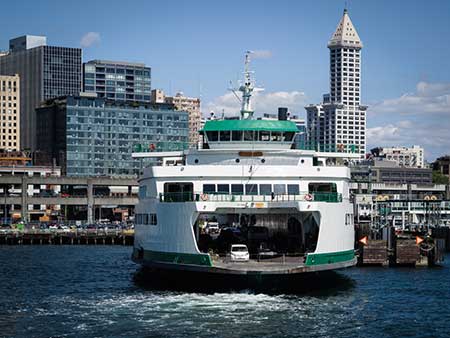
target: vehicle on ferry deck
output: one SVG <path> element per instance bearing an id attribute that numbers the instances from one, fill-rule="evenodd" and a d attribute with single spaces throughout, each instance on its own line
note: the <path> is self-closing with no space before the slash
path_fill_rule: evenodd
<path id="1" fill-rule="evenodd" d="M 230 253 L 231 261 L 234 262 L 244 262 L 249 261 L 250 255 L 249 257 L 249 252 L 247 246 L 244 244 L 235 244 L 231 245 Z"/>

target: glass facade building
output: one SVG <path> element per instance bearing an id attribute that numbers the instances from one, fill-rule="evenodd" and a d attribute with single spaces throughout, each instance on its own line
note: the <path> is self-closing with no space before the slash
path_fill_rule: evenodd
<path id="1" fill-rule="evenodd" d="M 137 176 L 144 163 L 139 160 L 133 160 L 130 154 L 143 148 L 158 151 L 166 151 L 188 149 L 188 113 L 184 111 L 175 111 L 172 105 L 164 104 L 130 104 L 90 97 L 71 97 L 61 100 L 55 100 L 36 110 L 38 118 L 38 145 L 40 156 L 40 164 L 56 162 L 62 167 L 63 174 L 70 176 Z"/>
<path id="2" fill-rule="evenodd" d="M 36 123 L 35 109 L 45 100 L 61 96 L 74 95 L 80 95 L 82 84 L 82 50 L 78 48 L 73 48 L 53 46 L 46 46 L 46 37 L 32 36 L 27 35 L 10 40 L 10 52 L 0 56 L 0 75 L 11 75 L 18 74 L 20 78 L 20 143 L 22 149 L 29 149 L 34 151 L 36 147 Z"/>
<path id="3" fill-rule="evenodd" d="M 133 102 L 151 102 L 151 68 L 141 63 L 118 62 L 114 61 L 94 60 L 83 64 L 83 77 L 84 91 L 90 93 L 96 93 L 99 98 L 105 98 L 115 100 Z"/>

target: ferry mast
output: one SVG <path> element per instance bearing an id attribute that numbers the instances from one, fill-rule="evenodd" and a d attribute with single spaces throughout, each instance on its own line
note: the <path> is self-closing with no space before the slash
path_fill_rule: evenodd
<path id="1" fill-rule="evenodd" d="M 240 114 L 241 112 L 241 119 L 252 119 L 254 111 L 252 107 L 251 100 L 252 95 L 253 91 L 262 91 L 264 88 L 256 88 L 251 76 L 254 72 L 250 70 L 250 56 L 253 52 L 248 50 L 245 54 L 244 80 L 244 81 L 241 85 L 238 90 L 242 92 L 241 109 Z"/>

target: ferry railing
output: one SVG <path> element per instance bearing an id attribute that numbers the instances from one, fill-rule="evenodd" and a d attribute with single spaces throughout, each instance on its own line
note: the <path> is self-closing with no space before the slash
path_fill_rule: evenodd
<path id="1" fill-rule="evenodd" d="M 159 198 L 160 202 L 238 202 L 279 202 L 300 201 L 319 202 L 338 203 L 342 202 L 342 194 L 333 192 L 307 192 L 296 194 L 270 194 L 266 195 L 256 194 L 255 195 L 249 194 L 236 194 L 216 193 L 180 192 L 175 193 L 160 193 Z"/>

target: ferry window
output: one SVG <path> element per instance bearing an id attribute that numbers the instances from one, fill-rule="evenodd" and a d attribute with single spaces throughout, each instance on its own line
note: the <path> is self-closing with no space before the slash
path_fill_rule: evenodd
<path id="1" fill-rule="evenodd" d="M 262 141 L 270 141 L 270 132 L 268 131 L 260 131 L 259 134 L 259 140 Z"/>
<path id="2" fill-rule="evenodd" d="M 218 184 L 217 187 L 217 192 L 221 194 L 229 194 L 230 190 L 230 188 L 228 184 Z"/>
<path id="3" fill-rule="evenodd" d="M 230 141 L 231 136 L 231 132 L 229 131 L 221 131 L 220 134 L 220 141 Z"/>
<path id="4" fill-rule="evenodd" d="M 281 132 L 272 132 L 271 135 L 271 140 L 274 141 L 281 141 Z"/>
<path id="5" fill-rule="evenodd" d="M 345 216 L 345 225 L 353 225 L 353 218 L 354 220 L 353 214 L 349 213 L 346 213 Z"/>
<path id="6" fill-rule="evenodd" d="M 140 187 L 139 185 L 139 190 L 138 195 L 139 193 L 139 198 L 143 199 L 144 198 L 146 197 L 147 186 L 143 185 L 141 185 Z"/>
<path id="7" fill-rule="evenodd" d="M 208 131 L 207 133 L 206 131 L 208 141 L 218 141 L 218 132 L 216 131 Z"/>
<path id="8" fill-rule="evenodd" d="M 239 195 L 243 195 L 243 185 L 241 184 L 232 184 L 231 186 L 231 190 L 232 194 Z"/>
<path id="9" fill-rule="evenodd" d="M 242 141 L 242 131 L 232 131 L 232 141 Z"/>
<path id="10" fill-rule="evenodd" d="M 254 131 L 244 131 L 244 141 L 254 141 Z"/>
<path id="11" fill-rule="evenodd" d="M 272 191 L 272 189 L 271 184 L 260 184 L 259 187 L 260 191 L 260 195 L 271 195 Z"/>
<path id="12" fill-rule="evenodd" d="M 337 192 L 337 188 L 335 183 L 309 183 L 308 189 L 309 191 L 309 193 L 316 192 L 329 192 L 329 193 L 333 192 L 333 193 Z"/>
<path id="13" fill-rule="evenodd" d="M 157 225 L 157 214 L 153 213 L 151 214 L 150 215 L 150 225 Z"/>
<path id="14" fill-rule="evenodd" d="M 287 193 L 286 192 L 286 188 L 284 184 L 274 184 L 274 193 L 278 195 L 283 194 Z"/>
<path id="15" fill-rule="evenodd" d="M 285 139 L 283 139 L 287 142 L 291 142 L 292 141 L 294 136 L 294 132 L 287 132 L 283 135 L 285 135 Z"/>
<path id="16" fill-rule="evenodd" d="M 203 193 L 208 193 L 206 194 L 214 193 L 216 192 L 216 188 L 215 184 L 203 184 Z"/>
<path id="17" fill-rule="evenodd" d="M 299 185 L 297 184 L 289 184 L 287 185 L 288 195 L 299 195 Z"/>
<path id="18" fill-rule="evenodd" d="M 189 201 L 193 199 L 193 183 L 180 182 L 180 183 L 175 182 L 171 183 L 164 183 L 164 202 L 178 202 Z"/>
<path id="19" fill-rule="evenodd" d="M 258 195 L 258 186 L 255 184 L 247 184 L 246 183 L 245 188 L 246 195 Z"/>

